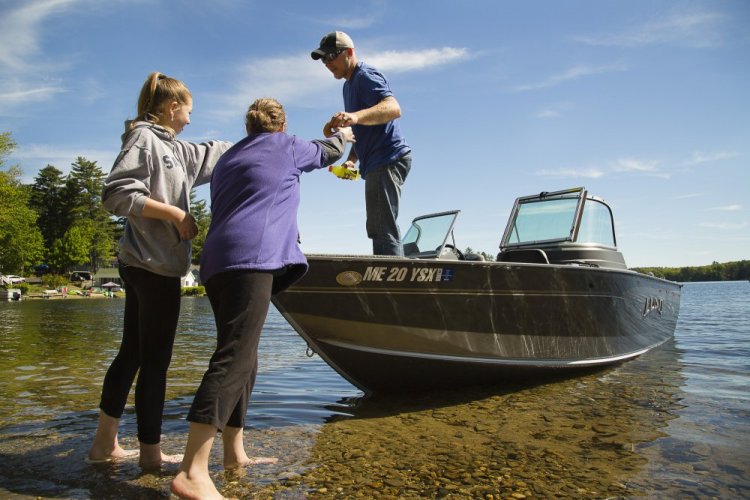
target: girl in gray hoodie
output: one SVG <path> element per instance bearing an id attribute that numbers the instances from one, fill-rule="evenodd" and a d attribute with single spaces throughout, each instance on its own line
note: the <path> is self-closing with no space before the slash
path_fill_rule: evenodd
<path id="1" fill-rule="evenodd" d="M 213 168 L 221 154 L 231 146 L 229 142 L 215 141 L 199 144 L 177 140 L 176 136 L 190 123 L 193 96 L 181 81 L 156 72 L 148 76 L 139 96 L 137 118 L 126 123 L 122 148 L 105 182 L 102 197 L 105 208 L 115 215 L 127 218 L 124 234 L 119 243 L 119 272 L 126 292 L 123 336 L 119 351 L 108 370 L 103 383 L 98 426 L 88 457 L 89 462 L 109 461 L 134 455 L 139 452 L 121 449 L 117 439 L 118 426 L 132 384 L 136 377 L 135 400 L 141 467 L 145 469 L 159 468 L 163 461 L 178 462 L 180 457 L 170 457 L 161 453 L 160 440 L 167 371 L 170 362 L 180 307 L 180 280 L 189 270 L 191 259 L 191 240 L 197 235 L 197 226 L 189 210 L 190 192 L 193 187 L 209 182 Z"/>

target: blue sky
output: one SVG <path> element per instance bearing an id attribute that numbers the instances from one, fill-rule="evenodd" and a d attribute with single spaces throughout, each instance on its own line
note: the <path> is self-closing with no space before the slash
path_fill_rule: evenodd
<path id="1" fill-rule="evenodd" d="M 10 131 L 19 148 L 5 163 L 22 167 L 27 183 L 48 163 L 67 173 L 76 156 L 84 156 L 108 172 L 119 149 L 124 120 L 134 117 L 138 91 L 148 73 L 157 70 L 185 81 L 194 96 L 192 123 L 179 138 L 195 141 L 213 138 L 237 141 L 244 135 L 243 116 L 248 104 L 258 97 L 276 97 L 286 107 L 290 132 L 307 139 L 318 138 L 327 119 L 342 108 L 341 83 L 308 55 L 325 33 L 339 28 L 353 36 L 359 57 L 385 72 L 402 108 L 402 129 L 413 150 L 413 167 L 404 189 L 399 222 L 404 232 L 413 218 L 428 212 L 462 209 L 455 232 L 459 247 L 495 253 L 515 197 L 583 185 L 610 203 L 615 213 L 619 245 L 630 267 L 699 265 L 750 258 L 750 1 L 483 1 L 397 0 L 326 3 L 304 1 L 196 0 L 49 0 L 0 2 L 0 132 Z M 303 176 L 299 223 L 305 252 L 370 253 L 371 245 L 364 232 L 364 182 L 346 182 L 322 171 Z M 198 193 L 208 199 L 207 187 Z"/>

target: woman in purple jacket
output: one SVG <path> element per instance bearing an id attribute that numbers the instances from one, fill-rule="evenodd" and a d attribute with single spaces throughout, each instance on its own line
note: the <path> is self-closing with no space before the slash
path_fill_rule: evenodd
<path id="1" fill-rule="evenodd" d="M 211 303 L 217 327 L 217 346 L 193 402 L 187 418 L 190 428 L 184 457 L 178 474 L 171 484 L 172 493 L 183 498 L 221 498 L 208 473 L 209 454 L 217 431 L 221 431 L 224 448 L 224 468 L 232 468 L 260 462 L 246 455 L 243 443 L 244 418 L 257 371 L 257 347 L 272 295 L 286 289 L 307 271 L 307 262 L 298 245 L 297 213 L 300 197 L 299 178 L 302 173 L 322 168 L 338 160 L 343 155 L 347 142 L 354 142 L 351 128 L 343 128 L 328 139 L 309 142 L 286 133 L 287 125 L 283 107 L 275 99 L 258 99 L 251 105 L 246 116 L 247 136 L 227 151 L 215 167 L 211 183 L 212 222 L 204 245 L 201 262 L 201 276 Z"/>

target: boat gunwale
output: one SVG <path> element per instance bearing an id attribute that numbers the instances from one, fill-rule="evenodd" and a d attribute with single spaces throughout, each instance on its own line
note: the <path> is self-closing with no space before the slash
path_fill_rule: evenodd
<path id="1" fill-rule="evenodd" d="M 573 272 L 612 272 L 629 276 L 658 281 L 682 288 L 682 283 L 651 275 L 646 274 L 627 268 L 602 267 L 576 263 L 546 263 L 542 264 L 538 263 L 490 261 L 449 260 L 433 259 L 417 259 L 395 256 L 348 254 L 326 254 L 308 253 L 305 258 L 319 261 L 323 260 L 334 261 L 393 261 L 405 263 L 410 263 L 453 265 L 477 267 L 534 268 L 544 269 L 557 268 L 555 269 L 576 270 Z M 293 285 L 293 288 L 300 285 Z"/>

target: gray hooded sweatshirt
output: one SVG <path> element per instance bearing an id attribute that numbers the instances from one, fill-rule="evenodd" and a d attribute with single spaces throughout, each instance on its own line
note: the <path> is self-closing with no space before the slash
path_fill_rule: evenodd
<path id="1" fill-rule="evenodd" d="M 179 233 L 173 222 L 143 217 L 142 213 L 147 198 L 180 208 L 189 213 L 190 192 L 193 187 L 209 182 L 214 167 L 219 157 L 232 145 L 228 142 L 214 141 L 198 144 L 177 140 L 173 133 L 162 127 L 149 122 L 137 121 L 133 128 L 129 129 L 130 122 L 126 122 L 126 131 L 122 137 L 122 148 L 104 184 L 102 198 L 105 209 L 115 215 L 127 218 L 124 234 L 119 243 L 119 259 L 122 264 L 138 267 L 163 276 L 176 277 L 185 276 L 190 267 L 191 255 L 191 242 L 180 239 Z"/>

